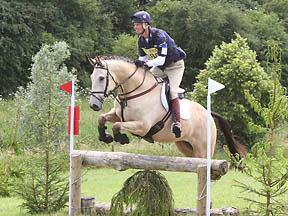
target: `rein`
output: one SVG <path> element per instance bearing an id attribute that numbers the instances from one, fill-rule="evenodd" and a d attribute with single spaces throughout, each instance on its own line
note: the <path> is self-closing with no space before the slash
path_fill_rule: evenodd
<path id="1" fill-rule="evenodd" d="M 153 86 L 150 88 L 146 90 L 145 91 L 132 96 L 128 97 L 125 98 L 126 101 L 139 97 L 144 95 L 154 89 L 158 84 L 158 82 L 155 82 Z"/>
<path id="2" fill-rule="evenodd" d="M 123 122 L 125 122 L 124 115 L 124 110 L 127 105 L 127 101 L 135 98 L 140 97 L 148 93 L 154 89 L 159 83 L 163 83 L 163 79 L 159 81 L 154 75 L 155 82 L 153 86 L 146 90 L 137 94 L 130 96 L 126 96 L 134 92 L 142 86 L 145 81 L 146 77 L 146 71 L 144 71 L 144 75 L 142 80 L 140 84 L 135 88 L 125 93 L 124 90 L 123 85 L 131 78 L 135 75 L 138 69 L 138 67 L 136 67 L 135 71 L 127 77 L 119 84 L 118 84 L 109 70 L 109 68 L 107 62 L 105 61 L 106 66 L 105 68 L 98 57 L 98 65 L 97 63 L 93 64 L 94 69 L 95 68 L 99 68 L 107 71 L 106 78 L 106 83 L 104 91 L 91 91 L 90 94 L 94 97 L 102 104 L 104 103 L 104 99 L 100 98 L 93 94 L 99 93 L 97 94 L 104 94 L 104 98 L 110 96 L 111 94 L 120 105 L 121 107 L 121 117 Z M 152 136 L 162 129 L 167 121 L 171 114 L 171 110 L 165 114 L 165 116 L 152 127 L 150 129 L 146 135 L 141 138 L 145 139 L 149 142 L 154 142 Z M 109 84 L 109 77 L 110 75 L 115 85 L 115 88 L 107 93 L 108 88 Z M 114 92 L 116 92 L 118 88 L 121 88 L 121 94 L 117 94 Z"/>
<path id="3" fill-rule="evenodd" d="M 124 84 L 131 78 L 135 75 L 138 69 L 138 67 L 136 67 L 135 71 L 126 78 L 119 84 L 117 83 L 109 70 L 108 64 L 104 61 L 106 65 L 106 67 L 96 65 L 97 63 L 93 65 L 95 67 L 93 68 L 98 68 L 103 69 L 107 71 L 106 78 L 106 83 L 104 91 L 92 91 L 91 90 L 90 95 L 94 96 L 94 97 L 103 104 L 104 100 L 94 95 L 95 94 L 104 94 L 104 98 L 110 96 L 111 94 L 120 105 L 122 109 L 121 114 L 122 112 L 122 118 L 124 122 L 124 117 L 123 112 L 126 105 L 127 107 L 127 101 L 144 95 L 153 90 L 158 84 L 158 82 L 156 78 L 155 79 L 156 81 L 152 87 L 146 90 L 145 91 L 132 96 L 126 97 L 127 95 L 132 93 L 142 86 L 145 80 L 146 76 L 146 72 L 144 72 L 144 74 L 142 82 L 134 89 L 130 91 L 125 93 L 123 87 Z M 115 84 L 115 88 L 107 93 L 107 91 L 109 84 L 109 77 L 110 75 L 112 79 Z M 116 95 L 115 91 L 116 92 L 118 88 L 121 88 L 122 94 L 120 94 Z"/>

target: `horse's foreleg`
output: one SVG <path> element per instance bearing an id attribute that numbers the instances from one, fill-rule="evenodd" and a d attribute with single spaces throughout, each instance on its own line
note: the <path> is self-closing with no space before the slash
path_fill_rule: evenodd
<path id="1" fill-rule="evenodd" d="M 114 136 L 114 140 L 118 142 L 120 142 L 120 144 L 125 144 L 129 143 L 129 139 L 126 134 L 121 134 L 120 132 L 121 130 L 125 130 L 133 134 L 139 135 L 141 136 L 146 134 L 146 129 L 145 131 L 144 123 L 140 121 L 129 121 L 127 122 L 116 122 L 113 126 L 112 128 Z"/>
<path id="2" fill-rule="evenodd" d="M 112 108 L 108 113 L 102 114 L 99 116 L 98 121 L 98 126 L 99 140 L 104 142 L 107 143 L 111 143 L 113 141 L 113 137 L 107 132 L 104 131 L 108 128 L 105 125 L 106 121 L 115 122 L 120 121 L 119 117 L 117 116 L 114 108 Z"/>

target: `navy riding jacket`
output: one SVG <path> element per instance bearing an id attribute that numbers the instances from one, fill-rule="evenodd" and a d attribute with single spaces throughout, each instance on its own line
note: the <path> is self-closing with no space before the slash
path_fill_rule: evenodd
<path id="1" fill-rule="evenodd" d="M 179 47 L 176 46 L 175 42 L 166 31 L 160 29 L 154 28 L 149 27 L 149 34 L 148 42 L 146 41 L 144 37 L 140 35 L 138 41 L 138 52 L 140 56 L 144 56 L 148 55 L 149 60 L 155 59 L 159 56 L 166 56 L 165 63 L 161 66 L 157 66 L 162 70 L 167 66 L 173 62 L 183 59 L 186 57 L 186 53 Z"/>

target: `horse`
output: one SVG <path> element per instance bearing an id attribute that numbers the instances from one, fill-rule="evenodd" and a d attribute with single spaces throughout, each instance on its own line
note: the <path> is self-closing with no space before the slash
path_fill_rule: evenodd
<path id="1" fill-rule="evenodd" d="M 185 104 L 185 108 L 189 118 L 181 119 L 182 131 L 181 136 L 177 138 L 171 131 L 171 126 L 173 122 L 172 116 L 168 115 L 162 104 L 160 99 L 162 86 L 165 84 L 161 79 L 154 77 L 148 70 L 143 67 L 136 67 L 134 60 L 119 56 L 97 56 L 94 58 L 87 57 L 93 68 L 91 76 L 92 87 L 91 88 L 89 106 L 95 111 L 100 111 L 106 98 L 111 95 L 114 97 L 114 106 L 109 112 L 99 115 L 98 119 L 98 123 L 99 140 L 108 143 L 115 141 L 124 144 L 130 143 L 126 134 L 120 131 L 126 131 L 134 135 L 146 138 L 150 141 L 165 142 L 174 142 L 179 150 L 184 156 L 189 157 L 206 158 L 207 151 L 206 147 L 207 143 L 207 111 L 203 106 L 196 102 L 186 99 L 182 99 Z M 211 157 L 213 156 L 216 142 L 217 134 L 216 125 L 212 116 L 213 112 L 209 117 L 211 121 Z M 105 125 L 107 121 L 114 123 L 112 127 L 113 137 L 106 131 L 107 127 Z M 235 154 L 237 150 L 233 142 L 228 142 L 230 151 Z M 150 133 L 153 126 L 157 133 Z M 216 118 L 222 118 L 219 114 Z M 231 136 L 228 132 L 227 136 Z"/>

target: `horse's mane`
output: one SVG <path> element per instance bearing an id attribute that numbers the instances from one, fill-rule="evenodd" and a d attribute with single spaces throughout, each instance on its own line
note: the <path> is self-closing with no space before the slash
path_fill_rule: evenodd
<path id="1" fill-rule="evenodd" d="M 121 60 L 128 63 L 133 64 L 135 64 L 135 60 L 131 58 L 120 56 L 96 56 L 95 55 L 94 60 L 96 60 L 96 64 L 95 62 L 91 62 L 89 59 L 88 57 L 88 59 L 92 65 L 98 64 L 102 65 L 102 64 L 101 60 L 105 61 L 106 60 Z M 147 67 L 143 67 L 143 69 L 146 71 L 150 69 Z"/>
<path id="2" fill-rule="evenodd" d="M 120 56 L 99 56 L 101 60 L 122 60 L 126 62 L 134 64 L 135 60 L 131 58 Z"/>

